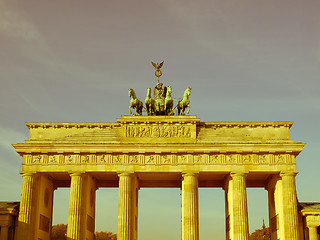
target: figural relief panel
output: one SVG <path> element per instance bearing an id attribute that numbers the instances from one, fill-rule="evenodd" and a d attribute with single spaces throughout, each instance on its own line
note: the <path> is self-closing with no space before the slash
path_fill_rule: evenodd
<path id="1" fill-rule="evenodd" d="M 139 138 L 168 138 L 179 137 L 190 138 L 191 136 L 191 127 L 189 126 L 175 125 L 162 126 L 154 125 L 156 126 L 151 125 L 147 126 L 127 126 L 126 129 L 126 137 Z"/>

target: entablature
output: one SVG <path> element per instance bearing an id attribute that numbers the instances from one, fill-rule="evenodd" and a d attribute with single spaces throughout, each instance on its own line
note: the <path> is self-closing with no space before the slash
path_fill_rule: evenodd
<path id="1" fill-rule="evenodd" d="M 279 171 L 285 169 L 295 170 L 295 158 L 302 150 L 304 144 L 291 140 L 288 132 L 293 122 L 202 122 L 195 116 L 123 116 L 114 123 L 27 123 L 30 133 L 30 139 L 24 143 L 14 144 L 15 149 L 23 158 L 23 169 L 47 170 L 54 169 L 61 171 L 65 168 L 94 169 L 116 171 L 120 169 L 142 169 L 146 167 L 156 168 L 161 172 L 163 168 L 172 167 L 178 171 L 195 166 L 201 171 L 208 168 L 214 172 L 218 165 L 220 170 L 236 168 L 243 166 L 255 171 L 263 169 Z"/>
<path id="2" fill-rule="evenodd" d="M 30 131 L 30 139 L 25 143 L 80 143 L 84 144 L 89 143 L 99 143 L 103 144 L 110 143 L 114 144 L 118 143 L 122 144 L 127 143 L 154 144 L 161 143 L 172 144 L 183 143 L 197 144 L 210 143 L 272 143 L 292 143 L 289 134 L 289 130 L 293 122 L 200 122 L 200 119 L 195 116 L 123 116 L 114 123 L 26 123 Z"/>

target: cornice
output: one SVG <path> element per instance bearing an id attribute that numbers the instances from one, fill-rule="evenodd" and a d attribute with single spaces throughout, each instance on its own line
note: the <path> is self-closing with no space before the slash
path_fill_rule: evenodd
<path id="1" fill-rule="evenodd" d="M 189 115 L 191 116 L 121 116 L 121 118 L 116 120 L 118 123 L 125 124 L 195 124 L 200 123 L 200 119 L 193 115 Z"/>
<path id="2" fill-rule="evenodd" d="M 285 127 L 292 128 L 290 127 L 294 124 L 293 123 L 292 121 L 287 122 L 282 121 L 276 122 L 278 121 L 274 122 L 200 122 L 199 126 L 211 128 L 247 128 L 245 127 L 255 128 L 259 127 L 264 128 L 271 127 L 275 128 L 280 127 Z"/>
<path id="3" fill-rule="evenodd" d="M 102 122 L 99 123 L 95 122 L 96 123 L 90 122 L 30 122 L 26 123 L 26 125 L 29 129 L 43 128 L 41 129 L 50 128 L 114 128 L 122 126 L 118 123 Z"/>
<path id="4" fill-rule="evenodd" d="M 251 128 L 255 128 L 259 127 L 264 128 L 271 127 L 275 128 L 280 127 L 286 127 L 291 128 L 293 122 L 244 122 L 200 122 L 200 120 L 194 116 L 190 116 L 187 118 L 186 116 L 160 117 L 143 117 L 129 117 L 117 119 L 117 123 L 105 122 L 27 122 L 26 125 L 29 129 L 44 128 L 42 129 L 49 128 L 108 128 L 119 127 L 123 124 L 139 124 L 162 123 L 172 124 L 179 123 L 189 123 L 196 124 L 200 127 L 211 128 L 244 128 L 248 127 Z"/>

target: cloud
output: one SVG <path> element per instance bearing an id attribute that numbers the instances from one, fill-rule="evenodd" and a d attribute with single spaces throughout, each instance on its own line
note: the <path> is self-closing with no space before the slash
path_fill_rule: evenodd
<path id="1" fill-rule="evenodd" d="M 43 42 L 43 37 L 42 39 L 41 35 L 31 21 L 30 21 L 25 17 L 24 17 L 22 13 L 9 7 L 2 1 L 1 3 L 0 1 L 0 9 L 2 9 L 0 12 L 0 33 L 5 35 L 11 37 L 22 39 L 26 41 L 36 41 L 38 44 Z"/>

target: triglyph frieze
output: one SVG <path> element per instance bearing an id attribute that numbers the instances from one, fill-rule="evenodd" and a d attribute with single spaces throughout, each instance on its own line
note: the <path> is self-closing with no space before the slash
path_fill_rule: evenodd
<path id="1" fill-rule="evenodd" d="M 156 126 L 150 125 L 152 126 L 127 126 L 126 129 L 126 137 L 139 138 L 147 137 L 148 138 L 179 138 L 183 137 L 186 138 L 191 138 L 191 127 L 189 126 L 177 125 L 169 125 L 165 126 L 159 125 L 154 125 Z"/>
<path id="2" fill-rule="evenodd" d="M 216 154 L 210 153 L 208 154 L 72 154 L 62 155 L 64 154 L 54 155 L 43 154 L 33 155 L 28 154 L 24 156 L 24 164 L 29 165 L 111 165 L 109 164 L 118 165 L 184 165 L 188 164 L 199 165 L 213 165 L 217 164 L 221 165 L 254 164 L 264 165 L 293 164 L 295 163 L 295 156 L 290 154 Z"/>

